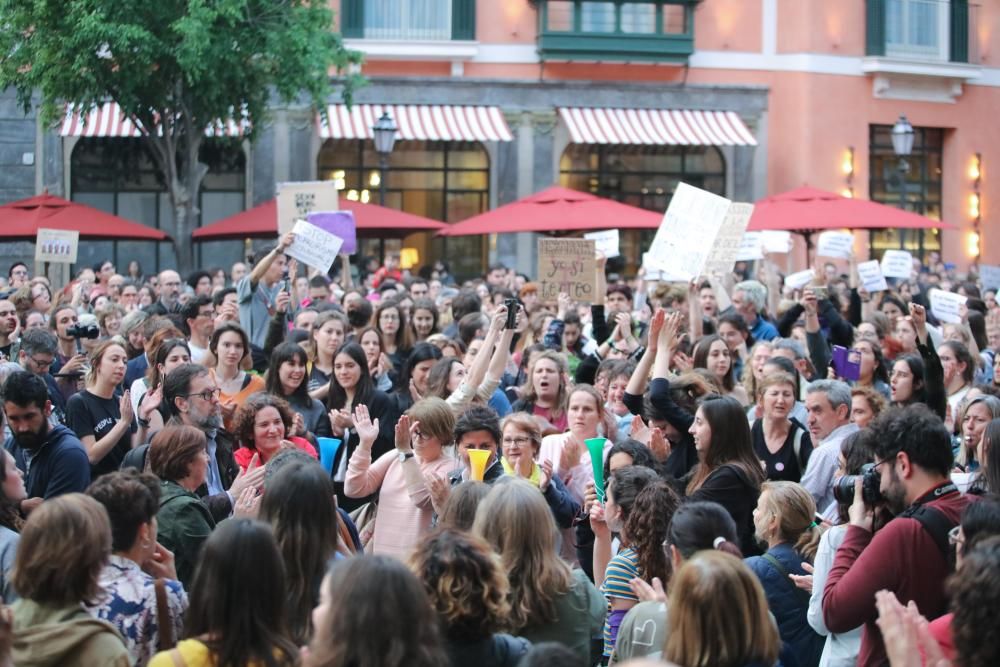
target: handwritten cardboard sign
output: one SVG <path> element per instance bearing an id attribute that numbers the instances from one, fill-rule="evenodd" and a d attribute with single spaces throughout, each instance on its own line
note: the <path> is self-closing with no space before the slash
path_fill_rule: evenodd
<path id="1" fill-rule="evenodd" d="M 982 285 L 984 289 L 996 289 L 1000 288 L 1000 266 L 981 264 L 979 268 Z"/>
<path id="2" fill-rule="evenodd" d="M 900 250 L 886 250 L 881 261 L 881 268 L 884 276 L 894 278 L 909 279 L 912 271 L 912 256 L 909 252 Z"/>
<path id="3" fill-rule="evenodd" d="M 340 252 L 350 255 L 357 251 L 357 241 L 356 224 L 353 211 L 320 211 L 309 213 L 306 218 L 307 222 L 343 239 L 343 245 Z"/>
<path id="4" fill-rule="evenodd" d="M 731 203 L 728 199 L 681 182 L 677 187 L 649 250 L 649 257 L 653 264 L 645 268 L 668 272 L 673 280 L 691 281 L 703 273 L 706 260 L 727 214 Z"/>
<path id="5" fill-rule="evenodd" d="M 960 323 L 962 320 L 960 307 L 966 303 L 967 297 L 951 292 L 935 289 L 931 289 L 929 293 L 929 299 L 932 313 L 940 323 Z"/>
<path id="6" fill-rule="evenodd" d="M 811 282 L 815 275 L 813 269 L 808 269 L 785 276 L 784 284 L 795 289 L 801 289 Z"/>
<path id="7" fill-rule="evenodd" d="M 869 260 L 871 261 L 862 262 L 857 265 L 858 275 L 864 289 L 871 293 L 880 291 L 884 291 L 888 289 L 887 283 L 883 274 L 878 260 Z"/>
<path id="8" fill-rule="evenodd" d="M 706 259 L 702 273 L 706 275 L 726 275 L 732 271 L 739 255 L 744 234 L 754 209 L 753 205 L 748 203 L 734 202 L 729 207 Z"/>
<path id="9" fill-rule="evenodd" d="M 36 235 L 35 256 L 35 261 L 42 262 L 74 264 L 77 260 L 79 241 L 79 232 L 74 230 L 67 230 L 43 228 L 39 228 Z"/>
<path id="10" fill-rule="evenodd" d="M 611 230 L 593 232 L 584 234 L 584 238 L 595 242 L 595 246 L 596 250 L 602 252 L 606 258 L 618 257 L 620 253 L 619 240 L 619 230 L 613 229 Z"/>
<path id="11" fill-rule="evenodd" d="M 310 213 L 318 211 L 337 211 L 339 207 L 338 192 L 336 188 L 336 181 L 295 182 L 278 183 L 277 188 L 277 227 L 279 236 L 291 230 L 297 220 L 305 220 Z"/>
<path id="12" fill-rule="evenodd" d="M 545 302 L 555 302 L 560 292 L 566 292 L 574 301 L 593 302 L 599 298 L 603 301 L 603 295 L 596 295 L 596 274 L 595 241 L 586 239 L 563 239 L 539 238 L 538 243 L 539 269 L 537 275 L 541 285 L 540 299 Z"/>
<path id="13" fill-rule="evenodd" d="M 295 240 L 286 250 L 287 255 L 324 273 L 328 273 L 342 246 L 343 239 L 304 220 L 298 220 L 294 225 L 292 230 L 295 235 Z"/>
<path id="14" fill-rule="evenodd" d="M 853 245 L 854 239 L 853 234 L 849 232 L 833 231 L 826 231 L 819 235 L 817 246 L 817 256 L 821 257 L 838 258 L 846 259 L 851 257 L 853 250 Z"/>

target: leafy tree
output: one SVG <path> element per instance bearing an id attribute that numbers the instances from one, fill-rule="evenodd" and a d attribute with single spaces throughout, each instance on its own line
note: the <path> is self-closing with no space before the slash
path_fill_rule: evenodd
<path id="1" fill-rule="evenodd" d="M 14 87 L 26 114 L 37 104 L 45 123 L 62 119 L 67 102 L 86 110 L 113 100 L 144 129 L 144 140 L 165 182 L 175 214 L 176 230 L 174 245 L 181 271 L 190 271 L 194 262 L 190 239 L 197 214 L 197 195 L 209 167 L 199 160 L 199 150 L 209 129 L 228 119 L 241 122 L 248 137 L 267 120 L 269 102 L 276 97 L 286 104 L 306 95 L 316 109 L 324 109 L 331 86 L 331 75 L 340 77 L 362 59 L 359 53 L 347 50 L 333 27 L 333 15 L 325 0 L 0 0 L 0 88 Z M 353 74 L 341 77 L 342 95 L 347 103 L 360 78 Z"/>

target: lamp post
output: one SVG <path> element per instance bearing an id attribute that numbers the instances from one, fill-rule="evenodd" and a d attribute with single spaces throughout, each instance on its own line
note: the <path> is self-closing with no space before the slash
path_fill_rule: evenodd
<path id="1" fill-rule="evenodd" d="M 897 169 L 899 177 L 899 206 L 900 210 L 906 210 L 906 177 L 909 171 L 909 165 L 907 159 L 911 154 L 914 140 L 914 130 L 904 114 L 900 116 L 898 120 L 891 130 L 891 137 L 894 153 L 899 159 Z M 905 249 L 905 230 L 900 229 L 900 242 L 902 249 Z"/>
<path id="2" fill-rule="evenodd" d="M 379 157 L 380 178 L 379 201 L 380 206 L 386 206 L 387 182 L 386 173 L 388 166 L 388 161 L 394 146 L 397 127 L 388 111 L 384 111 L 382 115 L 372 127 L 374 148 Z M 384 246 L 384 237 L 379 237 L 380 260 L 384 262 L 385 255 Z"/>

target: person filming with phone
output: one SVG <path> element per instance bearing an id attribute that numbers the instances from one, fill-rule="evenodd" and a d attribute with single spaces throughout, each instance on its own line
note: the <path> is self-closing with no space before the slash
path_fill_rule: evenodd
<path id="1" fill-rule="evenodd" d="M 948 533 L 959 524 L 961 513 L 970 502 L 949 479 L 953 458 L 948 430 L 940 419 L 925 406 L 917 405 L 893 408 L 879 416 L 870 426 L 876 462 L 865 474 L 854 477 L 854 500 L 849 510 L 849 525 L 843 541 L 837 552 L 822 594 L 823 619 L 830 632 L 846 632 L 860 625 L 864 625 L 858 665 L 882 665 L 888 663 L 884 641 L 876 622 L 875 593 L 884 590 L 892 591 L 904 605 L 913 600 L 927 618 L 932 619 L 947 612 L 945 581 L 951 569 L 950 549 Z M 878 506 L 882 506 L 894 515 L 891 521 L 873 531 L 873 517 Z"/>
<path id="2" fill-rule="evenodd" d="M 288 261 L 285 252 L 294 241 L 294 232 L 288 232 L 279 238 L 279 244 L 269 251 L 259 253 L 249 274 L 241 278 L 236 285 L 239 310 L 240 324 L 248 336 L 252 345 L 264 348 L 265 340 L 270 320 L 275 311 L 278 294 L 283 290 L 287 291 L 287 286 L 283 279 Z"/>

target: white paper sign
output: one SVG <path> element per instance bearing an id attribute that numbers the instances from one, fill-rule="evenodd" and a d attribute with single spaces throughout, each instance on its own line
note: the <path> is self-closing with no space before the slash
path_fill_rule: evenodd
<path id="1" fill-rule="evenodd" d="M 298 220 L 291 229 L 295 235 L 295 240 L 286 250 L 287 255 L 324 273 L 329 271 L 340 250 L 343 243 L 343 239 L 303 220 Z"/>
<path id="2" fill-rule="evenodd" d="M 900 250 L 886 250 L 883 256 L 881 263 L 882 272 L 885 277 L 909 279 L 912 271 L 912 257 L 909 252 Z"/>
<path id="3" fill-rule="evenodd" d="M 784 284 L 795 289 L 800 289 L 810 283 L 814 277 L 814 271 L 811 269 L 807 269 L 786 276 Z"/>
<path id="4" fill-rule="evenodd" d="M 36 236 L 35 261 L 43 262 L 73 264 L 77 262 L 77 258 L 79 243 L 79 231 L 44 228 L 38 228 Z"/>
<path id="5" fill-rule="evenodd" d="M 603 253 L 606 258 L 619 257 L 619 230 L 613 229 L 604 231 L 594 232 L 584 234 L 584 238 L 595 242 L 595 249 Z"/>
<path id="6" fill-rule="evenodd" d="M 929 296 L 931 312 L 941 323 L 960 323 L 962 319 L 960 312 L 960 307 L 966 303 L 967 297 L 954 293 L 936 289 L 930 289 Z"/>
<path id="7" fill-rule="evenodd" d="M 763 258 L 763 232 L 745 232 L 741 240 L 741 243 L 736 256 L 736 261 L 751 261 L 758 260 Z"/>
<path id="8" fill-rule="evenodd" d="M 884 291 L 888 289 L 887 283 L 883 274 L 878 260 L 871 260 L 857 264 L 857 269 L 860 280 L 864 289 L 871 293 L 880 291 Z"/>
<path id="9" fill-rule="evenodd" d="M 667 271 L 681 281 L 690 281 L 702 274 L 706 260 L 731 203 L 728 199 L 681 182 L 676 189 L 648 253 L 652 266 L 647 265 L 647 269 Z"/>
<path id="10" fill-rule="evenodd" d="M 849 258 L 852 254 L 854 238 L 852 233 L 848 232 L 832 231 L 826 231 L 819 235 L 817 247 L 817 256 L 833 258 Z"/>
<path id="11" fill-rule="evenodd" d="M 787 231 L 762 231 L 762 245 L 764 252 L 771 253 L 786 254 L 790 252 L 792 244 L 791 233 Z"/>
<path id="12" fill-rule="evenodd" d="M 715 240 L 706 259 L 703 271 L 703 275 L 725 275 L 732 271 L 741 247 L 744 234 L 754 209 L 753 204 L 736 202 L 730 205 Z"/>
<path id="13" fill-rule="evenodd" d="M 982 285 L 984 289 L 995 289 L 1000 288 L 1000 266 L 981 264 L 979 268 Z"/>

